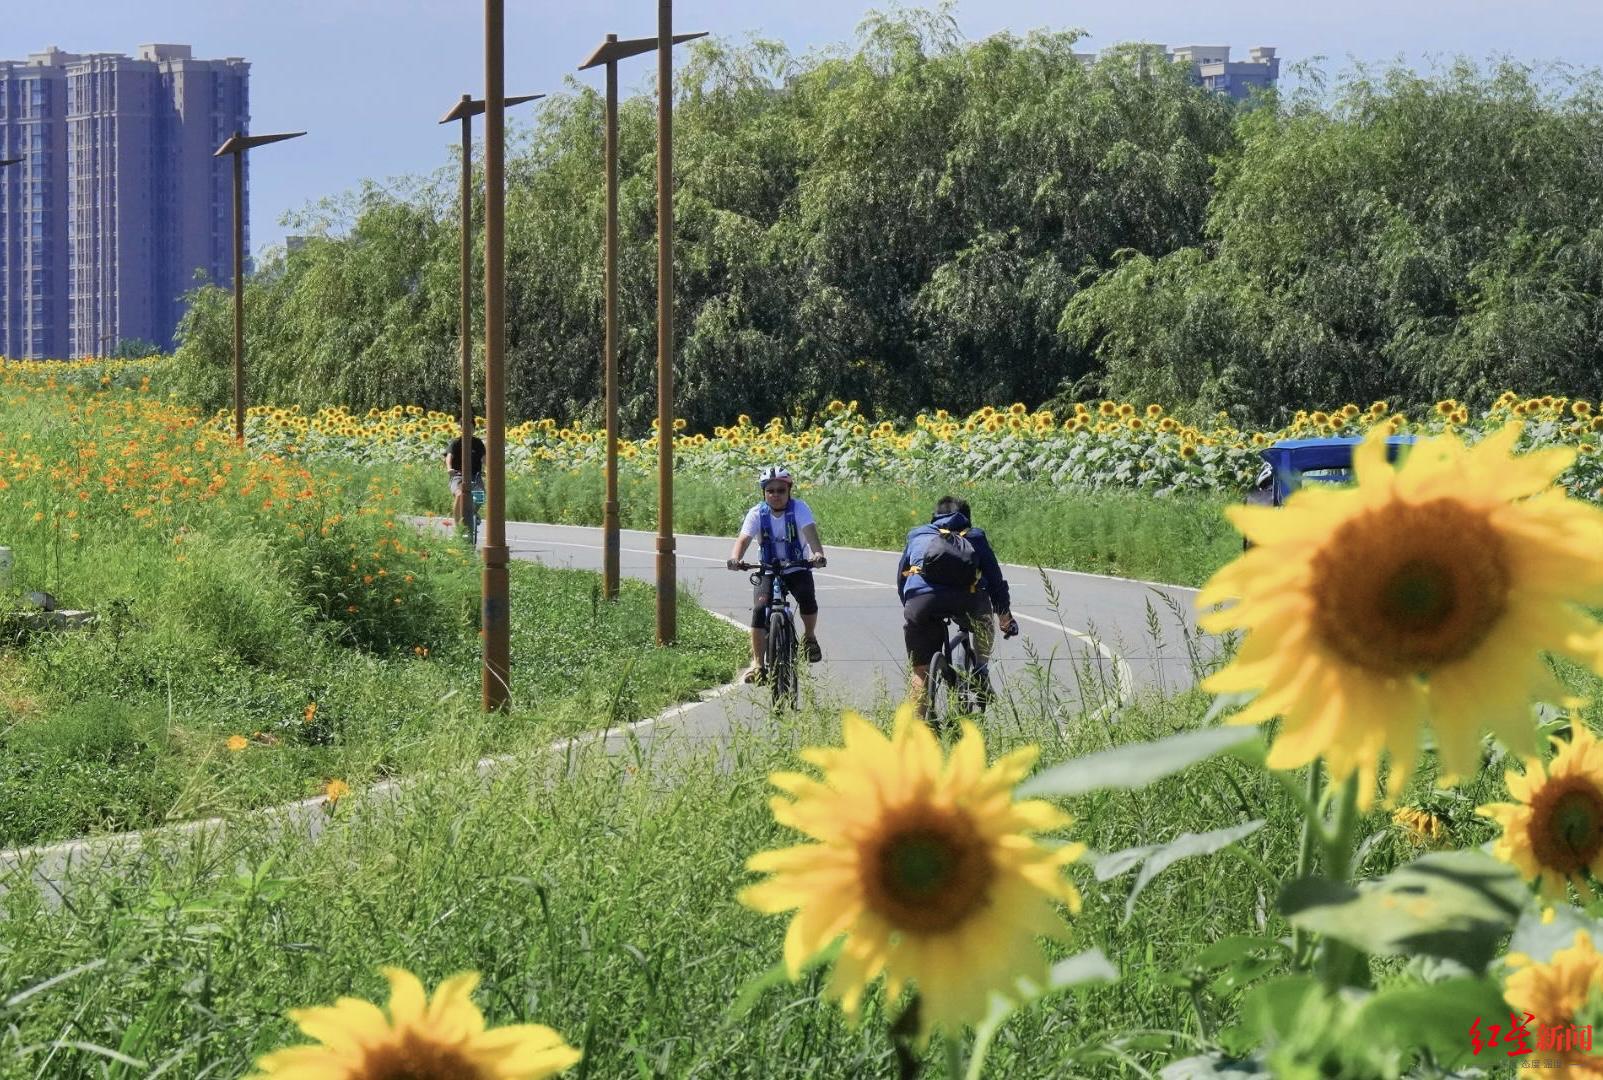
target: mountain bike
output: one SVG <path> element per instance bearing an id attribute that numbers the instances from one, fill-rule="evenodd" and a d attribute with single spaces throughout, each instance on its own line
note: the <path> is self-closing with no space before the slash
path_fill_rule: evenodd
<path id="1" fill-rule="evenodd" d="M 477 549 L 482 512 L 487 500 L 487 496 L 482 479 L 476 479 L 470 488 L 470 496 L 464 509 L 467 526 L 467 536 L 471 547 Z"/>
<path id="2" fill-rule="evenodd" d="M 949 729 L 957 716 L 983 714 L 992 696 L 988 672 L 981 670 L 971 631 L 956 616 L 946 615 L 941 617 L 946 636 L 941 647 L 932 654 L 927 671 L 924 720 L 938 734 Z M 1018 625 L 1015 620 L 1002 636 L 1011 637 L 1018 633 Z"/>
<path id="3" fill-rule="evenodd" d="M 800 567 L 811 568 L 814 564 L 807 561 L 773 560 L 766 563 L 736 563 L 735 570 L 752 571 L 750 580 L 754 587 L 759 585 L 766 574 L 770 579 L 770 593 L 766 608 L 767 636 L 763 664 L 770 687 L 773 707 L 777 709 L 786 706 L 797 709 L 800 701 L 798 673 L 799 643 L 793 611 L 782 583 L 783 570 Z"/>

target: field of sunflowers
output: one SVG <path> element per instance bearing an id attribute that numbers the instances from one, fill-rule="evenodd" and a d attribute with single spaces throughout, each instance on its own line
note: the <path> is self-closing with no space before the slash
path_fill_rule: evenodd
<path id="1" fill-rule="evenodd" d="M 746 477 L 755 461 L 781 461 L 812 483 L 949 482 L 955 479 L 1054 483 L 1093 489 L 1130 489 L 1162 495 L 1188 492 L 1240 495 L 1262 464 L 1257 451 L 1280 439 L 1365 434 L 1376 429 L 1430 435 L 1451 432 L 1470 442 L 1512 420 L 1522 423 L 1520 449 L 1568 445 L 1578 456 L 1560 478 L 1569 493 L 1592 500 L 1603 494 L 1603 403 L 1549 395 L 1526 398 L 1508 390 L 1483 411 L 1449 399 L 1410 413 L 1382 401 L 1323 410 L 1301 410 L 1280 430 L 1243 430 L 1221 413 L 1205 420 L 1181 421 L 1162 404 L 1101 401 L 1076 403 L 1066 411 L 1030 410 L 1024 403 L 984 407 L 964 417 L 942 409 L 921 413 L 905 424 L 862 416 L 858 402 L 832 401 L 816 423 L 773 417 L 760 425 L 745 414 L 709 433 L 685 431 L 685 420 L 675 420 L 674 451 L 677 471 L 710 478 Z M 308 415 L 296 407 L 253 406 L 246 410 L 247 445 L 259 451 L 288 458 L 329 456 L 360 464 L 434 464 L 460 429 L 457 415 L 399 404 L 359 413 L 333 406 Z M 506 437 L 509 470 L 566 470 L 599 465 L 604 457 L 604 433 L 581 422 L 543 418 L 509 424 Z M 144 360 L 0 361 L 13 378 L 47 382 L 53 379 L 114 385 L 149 384 L 171 361 L 158 357 Z M 650 436 L 619 440 L 620 468 L 644 475 L 655 471 L 656 424 Z M 208 425 L 218 432 L 232 431 L 232 413 L 219 412 Z"/>
<path id="2" fill-rule="evenodd" d="M 1597 450 L 1603 439 L 1603 418 L 1593 402 L 1550 397 L 1523 399 L 1509 391 L 1480 414 L 1448 399 L 1412 418 L 1381 403 L 1299 413 L 1278 431 L 1243 431 L 1221 416 L 1199 427 L 1168 416 L 1163 405 L 1107 401 L 1077 404 L 1067 417 L 1016 403 L 955 418 L 943 410 L 918 414 L 909 427 L 861 416 L 857 402 L 834 401 L 820 422 L 803 426 L 776 417 L 759 426 L 748 415 L 708 433 L 686 433 L 676 420 L 675 461 L 677 471 L 710 478 L 746 477 L 755 461 L 781 461 L 813 483 L 949 482 L 956 478 L 1018 482 L 1047 481 L 1091 489 L 1131 489 L 1163 495 L 1178 493 L 1240 494 L 1262 464 L 1257 452 L 1279 439 L 1364 434 L 1380 428 L 1426 434 L 1454 432 L 1470 440 L 1515 418 L 1523 422 L 1522 448 L 1566 444 L 1580 455 L 1562 480 L 1573 493 L 1596 498 L 1603 473 Z M 459 430 L 456 416 L 400 405 L 357 415 L 336 407 L 305 416 L 295 409 L 256 407 L 247 412 L 247 440 L 263 451 L 291 456 L 331 454 L 371 463 L 432 461 Z M 543 418 L 510 426 L 506 432 L 509 470 L 565 470 L 602 463 L 605 433 Z M 645 473 L 655 470 L 656 435 L 619 441 L 620 468 Z M 213 423 L 224 427 L 232 418 L 221 416 Z"/>
<path id="3" fill-rule="evenodd" d="M 918 475 L 1064 479 L 1150 491 L 1231 490 L 1251 476 L 1254 449 L 1283 434 L 1365 433 L 1352 486 L 1303 489 L 1282 508 L 1232 507 L 1230 518 L 1255 545 L 1215 574 L 1199 596 L 1202 627 L 1231 644 L 1196 689 L 1058 723 L 1031 692 L 941 738 L 906 705 L 771 720 L 728 748 L 665 766 L 626 754 L 522 762 L 502 778 L 440 772 L 385 806 L 329 793 L 330 828 L 316 843 L 249 830 L 83 875 L 63 909 L 0 877 L 0 1054 L 43 1076 L 249 1074 L 267 1080 L 538 1079 L 550 1076 L 906 1077 L 1437 1078 L 1504 1075 L 1523 1065 L 1574 1078 L 1603 1075 L 1592 1037 L 1603 1020 L 1603 754 L 1592 697 L 1603 687 L 1603 508 L 1597 507 L 1593 403 L 1507 396 L 1481 415 L 1444 401 L 1411 424 L 1381 404 L 1301 417 L 1284 433 L 1179 425 L 1156 406 L 1090 403 L 1066 418 L 1015 408 L 916 418 L 910 431 L 864 420 L 848 402 L 803 431 L 777 423 L 678 436 L 684 469 L 745 473 L 753 457 L 777 457 L 812 477 L 869 482 Z M 287 482 L 250 491 L 252 515 L 297 506 L 330 457 L 377 465 L 438 458 L 452 419 L 405 408 L 363 416 L 254 412 L 249 450 Z M 107 523 L 124 529 L 217 482 L 200 419 L 159 401 L 173 419 L 173 457 L 129 498 L 113 474 Z M 536 421 L 515 436 L 521 468 L 584 467 L 598 454 L 593 433 Z M 115 385 L 139 372 L 107 369 L 69 397 L 113 419 L 92 457 L 118 454 Z M 1404 426 L 1426 437 L 1394 467 L 1379 436 Z M 37 431 L 3 433 L 12 477 Z M 28 465 L 70 481 L 84 458 Z M 630 460 L 650 459 L 651 440 L 630 442 Z"/>

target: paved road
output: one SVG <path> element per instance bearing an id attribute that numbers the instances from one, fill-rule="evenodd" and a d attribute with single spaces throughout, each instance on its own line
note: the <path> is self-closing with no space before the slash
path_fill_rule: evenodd
<path id="1" fill-rule="evenodd" d="M 998 644 L 992 664 L 1001 693 L 1053 696 L 1052 708 L 1064 721 L 1085 709 L 1112 708 L 1138 690 L 1152 687 L 1172 692 L 1193 682 L 1193 661 L 1188 642 L 1207 650 L 1194 624 L 1194 589 L 1010 564 L 1004 566 L 1022 633 Z M 828 568 L 814 572 L 821 612 L 818 633 L 826 657 L 808 673 L 803 691 L 827 706 L 864 708 L 900 699 L 906 684 L 900 608 L 893 585 L 899 553 L 850 548 L 827 543 Z M 704 607 L 745 627 L 749 620 L 752 590 L 746 574 L 730 572 L 724 566 L 732 539 L 681 534 L 677 539 L 677 567 L 680 584 Z M 550 565 L 600 571 L 602 531 L 597 528 L 508 522 L 508 544 L 513 556 Z M 671 729 L 692 739 L 719 738 L 729 730 L 768 717 L 767 690 L 743 685 L 678 716 Z M 623 574 L 649 581 L 655 580 L 655 535 L 627 530 L 622 534 L 621 565 Z"/>

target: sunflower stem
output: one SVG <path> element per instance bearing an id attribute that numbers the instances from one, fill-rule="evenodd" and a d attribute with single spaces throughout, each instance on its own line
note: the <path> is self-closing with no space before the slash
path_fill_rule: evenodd
<path id="1" fill-rule="evenodd" d="M 1356 838 L 1358 780 L 1357 773 L 1349 775 L 1339 794 L 1327 856 L 1328 860 L 1327 873 L 1332 880 L 1346 881 L 1350 878 Z"/>
<path id="2" fill-rule="evenodd" d="M 949 1033 L 943 1036 L 945 1054 L 946 1074 L 953 1080 L 963 1080 L 965 1073 L 960 1037 Z"/>
<path id="3" fill-rule="evenodd" d="M 1325 873 L 1331 881 L 1347 882 L 1351 877 L 1352 863 L 1356 845 L 1358 788 L 1357 773 L 1350 774 L 1338 794 L 1332 831 L 1328 834 L 1325 855 Z M 1327 989 L 1332 991 L 1356 984 L 1355 974 L 1363 960 L 1362 954 L 1352 946 L 1327 936 L 1323 942 L 1320 974 Z"/>
<path id="4" fill-rule="evenodd" d="M 1299 879 L 1308 877 L 1312 872 L 1315 847 L 1324 837 L 1324 830 L 1319 818 L 1320 797 L 1322 782 L 1322 759 L 1315 758 L 1308 768 L 1303 828 L 1295 876 Z M 1293 929 L 1293 942 L 1292 955 L 1296 964 L 1301 967 L 1307 966 L 1308 934 L 1303 928 L 1298 927 Z"/>
<path id="5" fill-rule="evenodd" d="M 905 1008 L 888 1029 L 897 1061 L 899 1080 L 917 1080 L 921 1065 L 917 1047 L 918 1033 L 920 1026 L 920 998 L 916 992 L 911 995 Z"/>

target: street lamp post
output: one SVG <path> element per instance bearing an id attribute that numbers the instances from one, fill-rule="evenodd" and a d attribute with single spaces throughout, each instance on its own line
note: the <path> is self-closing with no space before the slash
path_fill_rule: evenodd
<path id="1" fill-rule="evenodd" d="M 618 399 L 617 277 L 618 187 L 618 61 L 657 49 L 656 37 L 620 40 L 616 34 L 609 34 L 578 70 L 606 65 L 606 88 L 604 166 L 606 203 L 604 252 L 605 320 L 603 375 L 605 424 L 605 487 L 603 509 L 603 596 L 614 600 L 619 592 L 621 535 L 617 483 Z M 674 35 L 671 42 L 677 45 L 706 35 L 702 32 Z"/>
<path id="2" fill-rule="evenodd" d="M 460 238 L 460 421 L 466 491 L 458 522 L 465 529 L 471 507 L 471 446 L 474 427 L 471 394 L 472 372 L 471 360 L 472 348 L 471 322 L 472 206 L 471 119 L 485 111 L 485 101 L 464 94 L 456 106 L 438 121 L 443 124 L 456 120 L 461 122 L 461 178 L 460 191 L 461 213 Z M 504 98 L 507 107 L 542 98 L 542 93 Z"/>
<path id="3" fill-rule="evenodd" d="M 236 130 L 214 153 L 214 157 L 233 155 L 233 242 L 234 276 L 233 302 L 234 310 L 234 401 L 236 442 L 244 442 L 244 330 L 243 307 L 244 226 L 243 215 L 243 161 L 245 152 L 258 146 L 303 136 L 305 131 L 254 136 L 247 136 Z"/>
<path id="4" fill-rule="evenodd" d="M 510 700 L 509 580 L 505 522 L 505 401 L 504 338 L 505 324 L 504 251 L 505 51 L 504 0 L 485 0 L 485 267 L 486 467 L 485 471 L 487 498 L 482 579 L 482 630 L 483 634 L 482 707 L 485 711 L 505 710 Z"/>
<path id="5" fill-rule="evenodd" d="M 677 586 L 672 516 L 673 420 L 673 243 L 674 235 L 672 181 L 672 0 L 658 0 L 658 156 L 657 179 L 658 239 L 658 485 L 659 517 L 656 544 L 656 635 L 659 646 L 675 642 Z"/>

